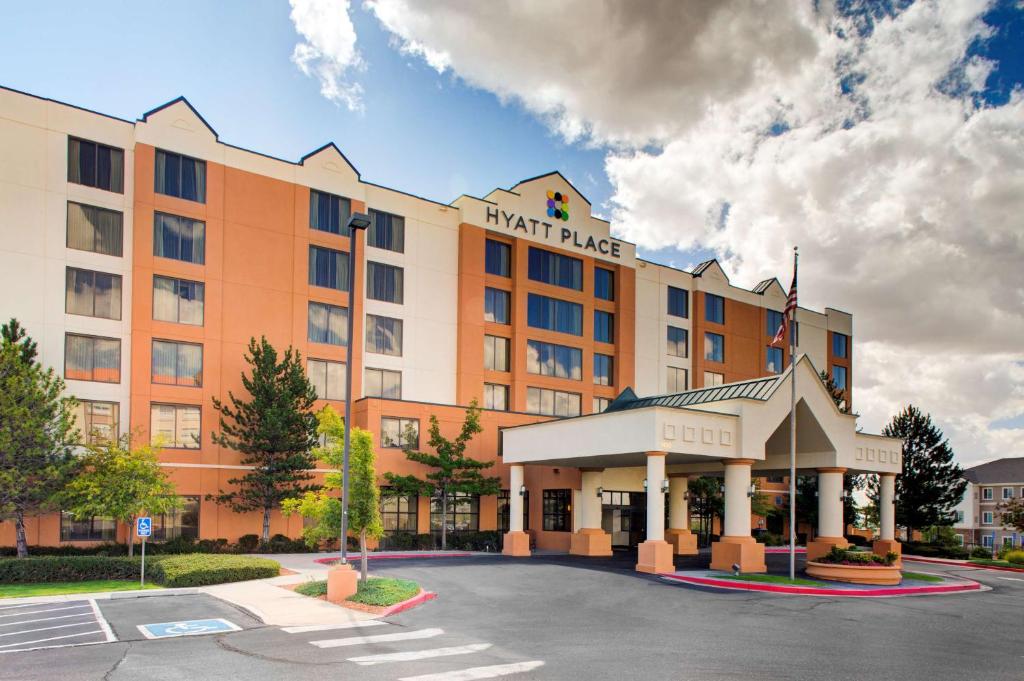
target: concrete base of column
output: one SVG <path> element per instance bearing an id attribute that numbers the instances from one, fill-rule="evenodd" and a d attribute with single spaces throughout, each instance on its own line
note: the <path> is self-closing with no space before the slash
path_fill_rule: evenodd
<path id="1" fill-rule="evenodd" d="M 352 568 L 351 564 L 338 565 L 333 567 L 328 571 L 327 580 L 328 591 L 327 596 L 328 601 L 335 603 L 339 603 L 346 600 L 357 592 L 358 576 L 357 572 Z"/>
<path id="2" fill-rule="evenodd" d="M 812 561 L 826 555 L 835 547 L 843 549 L 849 548 L 850 544 L 844 537 L 828 537 L 820 536 L 807 543 L 807 548 L 806 559 Z"/>
<path id="3" fill-rule="evenodd" d="M 665 539 L 672 547 L 674 555 L 696 555 L 699 553 L 697 545 L 697 536 L 687 529 L 670 529 L 665 530 Z"/>
<path id="4" fill-rule="evenodd" d="M 732 572 L 734 565 L 738 566 L 741 573 L 762 573 L 767 572 L 765 558 L 764 545 L 759 543 L 751 536 L 731 536 L 725 535 L 720 537 L 719 541 L 712 544 L 712 552 L 711 569 L 728 572 Z"/>
<path id="5" fill-rule="evenodd" d="M 675 570 L 671 545 L 663 540 L 648 540 L 638 545 L 638 561 L 636 567 L 636 571 L 654 574 L 669 573 Z"/>
<path id="6" fill-rule="evenodd" d="M 573 555 L 601 557 L 608 557 L 613 555 L 610 535 L 599 528 L 584 528 L 571 535 L 569 553 Z"/>
<path id="7" fill-rule="evenodd" d="M 885 557 L 890 552 L 895 553 L 901 557 L 897 560 L 897 564 L 901 565 L 902 548 L 900 542 L 893 540 L 883 540 L 875 540 L 872 545 L 872 552 L 877 555 Z"/>
<path id="8" fill-rule="evenodd" d="M 530 548 L 530 536 L 526 532 L 518 531 L 511 531 L 504 534 L 503 548 L 502 553 L 507 556 L 520 557 L 528 557 L 531 555 Z"/>

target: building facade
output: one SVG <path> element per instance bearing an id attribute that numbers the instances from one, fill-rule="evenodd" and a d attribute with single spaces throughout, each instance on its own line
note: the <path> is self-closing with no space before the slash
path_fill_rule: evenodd
<path id="1" fill-rule="evenodd" d="M 955 511 L 956 516 L 953 527 L 959 542 L 968 547 L 980 546 L 989 549 L 997 549 L 1007 545 L 1024 549 L 1024 535 L 1019 530 L 1003 524 L 999 507 L 1006 502 L 1024 497 L 1024 457 L 1006 457 L 964 470 L 964 477 L 968 482 L 963 498 Z"/>
<path id="2" fill-rule="evenodd" d="M 161 459 L 186 502 L 181 512 L 157 521 L 157 537 L 236 538 L 259 531 L 258 515 L 237 514 L 204 498 L 222 490 L 241 470 L 238 454 L 210 442 L 219 422 L 211 400 L 240 392 L 246 346 L 253 336 L 300 351 L 321 402 L 341 409 L 346 371 L 352 371 L 354 423 L 374 433 L 379 473 L 415 471 L 404 455 L 402 433 L 425 431 L 432 414 L 453 434 L 473 399 L 483 407 L 484 432 L 471 442 L 468 455 L 493 462 L 506 491 L 497 497 L 459 500 L 447 521 L 457 529 L 507 530 L 514 486 L 502 457 L 503 429 L 602 412 L 627 388 L 640 396 L 669 394 L 782 374 L 789 365 L 788 350 L 770 346 L 786 302 L 786 290 L 772 277 L 749 290 L 734 285 L 713 259 L 687 272 L 637 258 L 635 245 L 613 237 L 610 223 L 593 216 L 589 201 L 556 171 L 480 197 L 462 196 L 447 205 L 366 181 L 333 143 L 292 162 L 228 145 L 182 97 L 129 121 L 7 89 L 0 93 L 0 317 L 19 319 L 40 345 L 41 361 L 64 375 L 69 393 L 80 399 L 78 426 L 87 438 L 123 435 L 164 441 Z M 572 498 L 583 489 L 580 467 L 534 465 L 524 471 L 525 528 L 538 548 L 568 549 L 581 520 Z M 852 406 L 852 317 L 843 311 L 797 310 L 797 352 L 830 373 Z M 617 545 L 636 544 L 643 470 L 623 468 L 604 485 L 601 515 Z M 31 544 L 124 539 L 127 530 L 101 518 L 80 522 L 55 514 L 31 520 L 28 531 Z M 384 521 L 390 531 L 429 532 L 442 522 L 426 497 L 388 501 Z M 359 239 L 355 277 L 348 273 L 346 220 L 354 212 L 369 213 L 372 225 Z M 274 514 L 271 532 L 299 536 L 303 521 Z M 773 496 L 786 494 L 777 473 L 767 487 Z M 13 543 L 13 528 L 2 524 L 0 542 Z M 348 342 L 353 343 L 353 366 L 344 365 Z M 346 321 L 353 314 L 354 336 L 347 339 Z"/>

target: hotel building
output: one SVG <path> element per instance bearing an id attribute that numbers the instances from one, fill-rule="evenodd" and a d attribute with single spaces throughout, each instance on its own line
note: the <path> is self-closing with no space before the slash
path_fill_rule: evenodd
<path id="1" fill-rule="evenodd" d="M 609 223 L 592 215 L 590 202 L 557 171 L 479 197 L 463 196 L 444 204 L 366 181 L 332 142 L 292 162 L 227 144 L 182 97 L 129 121 L 15 91 L 0 91 L 0 314 L 19 319 L 39 344 L 41 361 L 65 376 L 68 392 L 80 400 L 78 427 L 90 437 L 129 433 L 166 440 L 160 457 L 186 501 L 183 512 L 157 521 L 157 537 L 236 538 L 259 531 L 259 516 L 238 514 L 205 499 L 240 473 L 239 455 L 210 442 L 219 422 L 211 400 L 240 392 L 246 345 L 252 336 L 300 351 L 320 399 L 341 409 L 346 371 L 353 371 L 353 423 L 374 432 L 378 472 L 411 473 L 398 435 L 410 427 L 425 432 L 431 414 L 454 434 L 471 400 L 481 403 L 484 431 L 471 442 L 468 455 L 493 462 L 506 490 L 501 496 L 459 500 L 450 520 L 457 528 L 505 531 L 520 525 L 511 509 L 521 508 L 532 546 L 568 550 L 578 529 L 596 524 L 581 517 L 588 466 L 530 465 L 513 470 L 503 459 L 503 431 L 548 421 L 585 424 L 588 416 L 604 412 L 618 395 L 661 396 L 787 375 L 788 352 L 769 346 L 786 303 L 786 290 L 772 277 L 749 290 L 735 286 L 714 259 L 688 272 L 637 258 L 635 245 L 613 237 Z M 797 309 L 798 353 L 816 370 L 827 369 L 852 405 L 852 317 L 843 311 Z M 628 528 L 650 517 L 642 507 L 645 471 L 642 464 L 605 470 L 598 518 L 614 545 L 636 544 L 643 537 Z M 127 529 L 99 519 L 81 523 L 55 513 L 29 521 L 30 544 L 124 539 Z M 384 522 L 393 531 L 429 532 L 441 523 L 426 497 L 388 502 Z M 352 212 L 369 213 L 372 224 L 359 238 L 356 277 L 349 277 L 346 220 Z M 303 520 L 274 514 L 271 532 L 299 536 Z M 765 483 L 770 495 L 784 495 L 784 484 Z M 780 482 L 781 468 L 754 471 Z M 0 542 L 13 542 L 13 528 L 3 524 Z M 353 366 L 345 366 L 346 343 L 353 343 Z M 347 339 L 346 322 L 354 314 L 354 336 Z M 715 474 L 728 473 L 719 457 Z"/>

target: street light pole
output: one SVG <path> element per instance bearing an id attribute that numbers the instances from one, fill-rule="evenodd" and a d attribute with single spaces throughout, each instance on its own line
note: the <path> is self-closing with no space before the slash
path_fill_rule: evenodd
<path id="1" fill-rule="evenodd" d="M 357 278 L 356 273 L 357 231 L 365 230 L 370 225 L 370 216 L 362 213 L 353 213 L 347 223 L 348 233 L 350 241 L 348 259 L 348 281 L 349 297 L 347 321 L 345 404 L 344 406 L 342 481 L 340 544 L 340 565 L 347 565 L 348 500 L 349 478 L 350 436 L 352 390 L 354 327 L 354 302 Z"/>

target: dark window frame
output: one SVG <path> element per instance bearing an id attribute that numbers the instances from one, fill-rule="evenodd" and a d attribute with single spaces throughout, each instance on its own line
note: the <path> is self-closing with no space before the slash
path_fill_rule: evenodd
<path id="1" fill-rule="evenodd" d="M 381 448 L 397 449 L 406 450 L 410 449 L 415 450 L 419 449 L 420 443 L 420 419 L 412 417 L 404 417 L 383 415 L 381 418 L 380 433 L 378 438 Z M 390 436 L 385 440 L 385 421 L 397 421 L 399 428 L 399 438 L 404 434 L 406 425 L 410 423 L 415 423 L 416 436 L 414 442 L 402 444 L 401 440 L 396 441 Z"/>
<path id="2" fill-rule="evenodd" d="M 351 274 L 349 270 L 349 252 L 316 244 L 309 244 L 308 265 L 308 285 L 348 293 L 351 289 Z M 321 256 L 332 257 L 336 259 L 335 265 L 336 269 L 333 278 L 337 281 L 337 286 L 324 279 L 325 283 L 320 282 L 320 275 L 319 261 Z M 326 278 L 332 278 L 329 271 Z"/>
<path id="3" fill-rule="evenodd" d="M 554 252 L 534 246 L 528 246 L 528 280 L 577 291 L 583 291 L 583 263 L 582 259 Z"/>
<path id="4" fill-rule="evenodd" d="M 208 181 L 207 165 L 205 160 L 180 153 L 158 148 L 155 152 L 154 159 L 154 193 L 206 205 L 206 193 Z M 177 162 L 177 182 L 178 193 L 167 192 L 168 187 L 161 188 L 159 181 L 160 176 L 157 169 L 161 161 L 161 154 L 165 159 L 165 185 L 166 183 L 166 160 L 176 156 Z M 195 187 L 195 198 L 185 195 L 184 184 L 186 160 L 194 164 L 196 168 L 202 167 L 201 180 Z"/>
<path id="5" fill-rule="evenodd" d="M 366 246 L 399 253 L 404 253 L 405 239 L 405 217 L 400 215 L 376 209 L 369 209 L 370 224 L 366 234 Z M 401 222 L 396 230 L 395 223 L 396 219 Z M 390 223 L 382 228 L 380 222 Z"/>
<path id="6" fill-rule="evenodd" d="M 509 278 L 512 276 L 512 249 L 511 245 L 503 241 L 487 238 L 485 244 L 485 272 L 487 274 Z M 497 261 L 493 260 L 497 257 Z"/>
<path id="7" fill-rule="evenodd" d="M 595 267 L 595 271 L 594 294 L 595 298 L 612 302 L 615 300 L 615 283 L 616 275 L 615 271 L 602 267 Z"/>
<path id="8" fill-rule="evenodd" d="M 122 321 L 123 313 L 123 275 L 71 266 L 65 266 L 65 314 L 117 321 Z M 73 312 L 69 309 L 72 298 L 72 277 L 73 273 L 77 284 L 77 277 L 81 275 L 91 275 L 90 289 L 92 293 L 91 306 L 92 310 L 91 314 L 85 314 L 81 312 Z M 117 317 L 96 314 L 96 280 L 98 275 L 110 278 L 110 291 L 117 290 Z"/>
<path id="9" fill-rule="evenodd" d="M 572 513 L 571 509 L 572 499 L 572 489 L 544 489 L 542 503 L 542 529 L 546 532 L 572 532 Z"/>
<path id="10" fill-rule="evenodd" d="M 65 332 L 64 357 L 64 378 L 67 380 L 74 380 L 114 384 L 120 384 L 122 371 L 122 339 L 118 338 L 71 332 Z M 68 339 L 73 337 L 88 339 L 95 341 L 99 340 L 106 341 L 116 341 L 118 350 L 117 353 L 117 380 L 107 381 L 101 380 L 94 378 L 85 379 L 81 378 L 72 378 L 67 375 L 68 345 Z M 92 350 L 92 366 L 91 373 L 95 376 L 95 362 L 96 350 L 95 343 L 93 343 Z"/>
<path id="11" fill-rule="evenodd" d="M 202 388 L 205 368 L 204 347 L 202 343 L 163 338 L 152 338 L 151 343 L 151 384 L 156 385 L 171 385 L 179 387 Z M 175 365 L 174 382 L 156 380 L 153 364 L 155 358 L 157 342 L 175 345 Z M 179 365 L 181 361 L 180 346 L 199 347 L 199 374 L 198 383 L 182 383 L 181 367 Z"/>
<path id="12" fill-rule="evenodd" d="M 175 437 L 170 444 L 164 443 L 162 449 L 172 449 L 194 451 L 202 448 L 202 431 L 203 411 L 201 405 L 184 403 L 160 402 L 160 401 L 150 403 L 150 439 L 153 440 L 153 407 L 172 407 L 175 411 Z M 195 446 L 189 446 L 178 443 L 177 439 L 178 425 L 181 409 L 198 409 L 199 423 L 197 430 L 198 436 L 196 440 Z"/>
<path id="13" fill-rule="evenodd" d="M 347 322 L 348 324 L 347 316 L 349 313 L 349 308 L 320 301 L 315 301 L 311 300 L 307 302 L 307 338 L 308 342 L 337 347 L 347 347 L 349 340 L 347 337 L 348 329 Z M 311 324 L 312 316 L 311 312 L 314 306 L 319 307 L 323 307 L 327 315 L 327 322 L 325 326 L 325 331 L 327 340 L 322 340 L 312 337 L 312 328 Z M 342 342 L 338 343 L 334 343 L 330 342 L 330 331 L 332 317 L 337 314 L 343 317 L 341 326 L 341 330 L 338 335 Z"/>
<path id="14" fill-rule="evenodd" d="M 309 227 L 314 230 L 339 235 L 347 226 L 348 219 L 351 215 L 351 200 L 345 197 L 321 190 L 310 188 L 309 215 Z M 326 211 L 320 211 L 321 202 L 326 207 Z M 325 220 L 327 224 L 321 226 L 321 220 Z M 347 207 L 343 212 L 342 208 L 342 202 Z"/>
<path id="15" fill-rule="evenodd" d="M 583 336 L 583 304 L 559 299 L 537 293 L 529 292 L 527 298 L 527 326 L 533 328 L 576 336 Z M 566 321 L 572 322 L 566 325 Z"/>
<path id="16" fill-rule="evenodd" d="M 66 205 L 66 237 L 65 246 L 69 249 L 121 258 L 123 254 L 124 232 L 124 216 L 123 211 L 87 204 L 79 201 L 67 200 Z M 71 216 L 70 206 L 77 206 L 82 209 L 83 215 L 88 216 L 90 210 L 100 213 L 107 213 L 118 216 L 119 220 L 116 239 L 111 240 L 116 246 L 116 252 L 109 252 L 92 248 L 84 248 L 76 245 L 72 245 Z M 93 224 L 91 220 L 86 217 L 87 222 Z M 95 246 L 96 239 L 94 234 L 93 241 Z"/>
<path id="17" fill-rule="evenodd" d="M 376 261 L 366 260 L 366 299 L 400 305 L 404 305 L 404 267 Z M 389 299 L 386 292 L 388 285 L 387 277 L 391 277 L 394 281 L 394 299 Z M 378 293 L 383 289 L 384 293 Z"/>
<path id="18" fill-rule="evenodd" d="M 672 316 L 687 319 L 689 318 L 689 290 L 669 285 L 667 287 L 667 307 L 666 314 Z"/>
<path id="19" fill-rule="evenodd" d="M 379 399 L 387 399 L 402 400 L 402 395 L 403 384 L 402 377 L 402 371 L 375 367 L 366 367 L 364 370 L 364 383 L 363 388 L 364 396 Z M 398 395 L 395 397 L 389 397 L 384 395 L 385 390 L 384 383 L 385 375 L 398 376 Z M 369 384 L 368 376 L 370 372 L 380 373 L 381 395 L 374 395 L 368 394 L 367 388 Z"/>
<path id="20" fill-rule="evenodd" d="M 119 194 L 124 194 L 125 165 L 125 149 L 71 135 L 68 135 L 67 162 L 67 182 L 90 187 Z M 73 160 L 77 163 L 81 159 L 82 145 L 91 145 L 93 149 L 93 166 L 94 182 L 83 181 L 81 165 L 78 171 L 78 179 L 72 179 L 72 165 L 73 161 L 72 148 L 73 141 L 78 144 L 79 158 Z M 100 173 L 100 149 L 104 149 L 110 152 L 110 186 L 102 186 L 99 179 Z M 119 165 L 119 172 L 115 176 L 114 169 Z M 119 164 L 113 161 L 119 154 Z"/>
<path id="21" fill-rule="evenodd" d="M 205 282 L 191 280 L 173 276 L 153 274 L 153 303 L 152 310 L 153 320 L 201 327 L 205 325 Z M 156 317 L 157 311 L 157 279 L 161 279 L 174 282 L 173 294 L 177 302 L 176 310 L 178 319 L 164 319 Z M 182 298 L 180 294 L 180 288 L 182 283 L 193 285 L 198 295 L 194 300 L 201 301 L 200 314 L 201 319 L 198 323 L 182 321 L 181 306 Z"/>
<path id="22" fill-rule="evenodd" d="M 704 291 L 705 322 L 725 325 L 725 298 L 722 296 Z"/>

